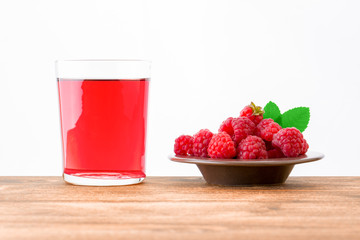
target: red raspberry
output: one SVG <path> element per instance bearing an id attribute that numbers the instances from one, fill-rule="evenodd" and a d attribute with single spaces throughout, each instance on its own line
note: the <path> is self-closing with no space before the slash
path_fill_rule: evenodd
<path id="1" fill-rule="evenodd" d="M 212 138 L 213 134 L 212 132 L 207 129 L 203 129 L 201 130 L 192 137 L 194 138 L 193 145 L 193 152 L 194 156 L 201 157 L 208 157 L 208 154 L 207 149 L 210 142 Z"/>
<path id="2" fill-rule="evenodd" d="M 193 155 L 193 137 L 188 135 L 182 135 L 177 138 L 176 138 L 174 146 L 174 151 L 176 155 Z"/>
<path id="3" fill-rule="evenodd" d="M 237 158 L 242 159 L 264 159 L 268 158 L 265 144 L 263 140 L 259 137 L 255 136 L 248 136 L 240 142 L 238 146 L 237 151 L 238 153 Z"/>
<path id="4" fill-rule="evenodd" d="M 232 125 L 232 121 L 233 119 L 234 118 L 230 117 L 228 118 L 224 121 L 222 123 L 220 126 L 219 131 L 218 129 L 219 134 L 221 132 L 225 132 L 229 134 L 231 136 L 233 136 L 234 132 Z"/>
<path id="5" fill-rule="evenodd" d="M 273 135 L 277 133 L 278 131 L 282 129 L 281 126 L 272 119 L 264 119 L 256 126 L 255 135 L 256 135 L 262 138 L 263 140 L 268 141 L 272 141 L 273 137 Z"/>
<path id="6" fill-rule="evenodd" d="M 281 150 L 277 148 L 273 148 L 273 149 L 267 151 L 268 157 L 269 158 L 283 158 L 285 157 Z"/>
<path id="7" fill-rule="evenodd" d="M 236 151 L 234 143 L 231 138 L 230 135 L 225 132 L 220 132 L 222 133 L 214 134 L 209 144 L 208 149 L 208 155 L 212 158 L 223 158 L 227 159 L 232 158 L 236 156 Z"/>
<path id="8" fill-rule="evenodd" d="M 232 138 L 236 145 L 237 146 L 241 140 L 245 139 L 248 136 L 253 134 L 256 127 L 254 123 L 249 119 L 244 117 L 240 117 L 238 118 L 234 118 L 232 121 L 232 125 L 234 132 L 234 136 L 233 134 Z"/>
<path id="9" fill-rule="evenodd" d="M 240 113 L 240 117 L 246 117 L 250 119 L 251 121 L 255 123 L 255 125 L 259 124 L 259 123 L 263 118 L 264 111 L 263 110 L 260 106 L 256 106 L 252 101 L 251 104 L 245 107 Z"/>
<path id="10" fill-rule="evenodd" d="M 303 148 L 301 153 L 299 154 L 301 155 L 305 154 L 307 151 L 309 147 L 309 146 L 306 140 L 304 138 L 303 141 Z"/>
<path id="11" fill-rule="evenodd" d="M 286 128 L 282 129 L 277 133 L 273 136 L 273 140 L 272 143 L 274 147 L 276 147 L 280 148 L 283 153 L 286 157 L 296 157 L 300 155 L 304 150 L 304 139 L 302 133 L 297 129 L 293 127 L 291 128 Z"/>

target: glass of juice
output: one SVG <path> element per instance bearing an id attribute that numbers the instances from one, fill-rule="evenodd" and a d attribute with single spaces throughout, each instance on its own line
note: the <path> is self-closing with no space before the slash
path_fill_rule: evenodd
<path id="1" fill-rule="evenodd" d="M 145 177 L 145 156 L 148 94 L 150 71 L 150 62 L 141 60 L 65 60 L 56 62 L 56 69 L 59 97 L 63 155 L 63 177 L 66 182 L 77 185 L 107 186 L 136 184 L 142 182 Z"/>

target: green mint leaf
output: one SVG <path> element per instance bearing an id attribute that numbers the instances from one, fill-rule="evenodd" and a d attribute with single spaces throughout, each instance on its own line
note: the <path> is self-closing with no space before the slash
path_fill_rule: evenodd
<path id="1" fill-rule="evenodd" d="M 281 119 L 281 113 L 279 108 L 274 102 L 270 101 L 269 101 L 264 108 L 265 113 L 263 114 L 263 118 L 266 119 L 270 118 L 281 125 L 280 123 Z"/>
<path id="2" fill-rule="evenodd" d="M 307 107 L 298 107 L 289 110 L 282 114 L 279 124 L 284 128 L 290 127 L 294 127 L 301 131 L 302 132 L 307 128 L 310 118 L 310 109 Z"/>

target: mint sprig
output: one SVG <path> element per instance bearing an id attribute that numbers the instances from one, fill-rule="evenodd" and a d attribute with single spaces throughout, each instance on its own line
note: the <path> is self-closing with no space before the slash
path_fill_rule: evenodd
<path id="1" fill-rule="evenodd" d="M 277 120 L 281 117 L 281 113 L 279 108 L 274 102 L 270 101 L 271 102 L 268 102 L 264 109 L 265 113 L 263 114 L 263 118 L 265 119 L 270 118 L 277 122 Z"/>
<path id="2" fill-rule="evenodd" d="M 282 114 L 281 113 L 279 107 L 273 102 L 271 101 L 265 106 L 264 111 L 265 111 L 264 116 L 263 114 L 264 119 L 269 118 L 273 119 L 276 122 L 283 128 L 292 127 L 299 129 L 299 131 L 303 132 L 307 128 L 310 118 L 310 109 L 307 107 L 298 107 L 291 109 L 287 111 Z"/>
<path id="3" fill-rule="evenodd" d="M 282 114 L 281 121 L 281 125 L 283 128 L 290 127 L 295 127 L 301 131 L 302 132 L 307 128 L 310 118 L 310 111 L 308 107 L 298 107 L 289 110 Z"/>

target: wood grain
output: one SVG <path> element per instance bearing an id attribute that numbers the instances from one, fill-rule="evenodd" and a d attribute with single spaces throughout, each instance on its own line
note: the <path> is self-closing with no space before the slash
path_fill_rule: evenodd
<path id="1" fill-rule="evenodd" d="M 360 177 L 290 177 L 285 185 L 272 186 L 225 187 L 209 186 L 199 177 L 148 177 L 143 184 L 130 186 L 114 187 L 89 187 L 68 185 L 59 177 L 0 177 L 0 239 L 161 239 L 307 239 L 360 239 Z"/>

